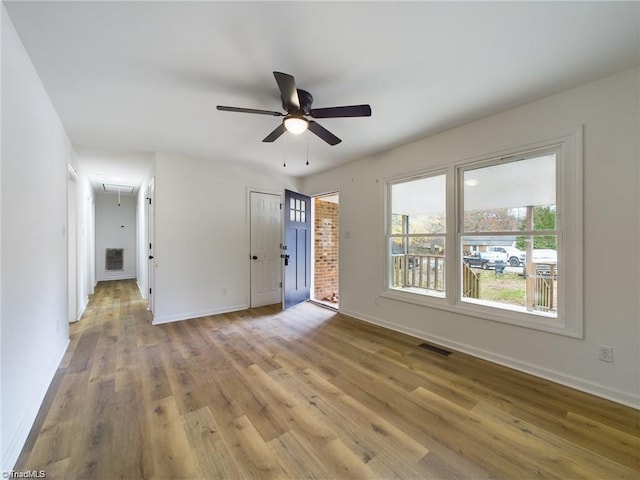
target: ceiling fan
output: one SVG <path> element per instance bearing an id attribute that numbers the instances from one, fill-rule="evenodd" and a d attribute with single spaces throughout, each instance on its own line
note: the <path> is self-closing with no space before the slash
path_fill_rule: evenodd
<path id="1" fill-rule="evenodd" d="M 223 111 L 279 116 L 284 116 L 282 123 L 263 139 L 263 142 L 273 142 L 286 131 L 299 135 L 307 129 L 332 146 L 342 142 L 339 138 L 316 122 L 304 117 L 321 118 L 364 117 L 371 116 L 371 108 L 368 104 L 311 109 L 313 98 L 309 92 L 301 89 L 297 89 L 294 77 L 285 73 L 273 72 L 275 78 L 281 93 L 282 107 L 286 110 L 287 114 L 276 111 L 234 107 L 218 105 L 217 109 Z"/>

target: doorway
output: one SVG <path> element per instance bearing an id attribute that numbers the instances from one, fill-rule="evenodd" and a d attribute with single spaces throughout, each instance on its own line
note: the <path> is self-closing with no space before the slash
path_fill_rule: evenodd
<path id="1" fill-rule="evenodd" d="M 339 192 L 314 197 L 312 205 L 313 229 L 312 256 L 313 260 L 313 277 L 312 300 L 334 309 L 339 309 Z"/>

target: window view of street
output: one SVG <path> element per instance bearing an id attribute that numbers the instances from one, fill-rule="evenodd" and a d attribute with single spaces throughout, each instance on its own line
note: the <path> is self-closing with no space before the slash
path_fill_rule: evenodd
<path id="1" fill-rule="evenodd" d="M 464 170 L 462 177 L 463 231 L 460 238 L 461 266 L 464 285 L 470 287 L 463 290 L 462 300 L 475 302 L 499 308 L 505 308 L 557 315 L 558 241 L 556 215 L 556 156 L 554 152 L 542 155 L 538 154 Z"/>
<path id="2" fill-rule="evenodd" d="M 444 255 L 448 239 L 446 227 L 446 175 L 442 174 L 410 179 L 390 185 L 391 210 L 389 218 L 390 288 L 424 295 L 445 297 L 447 289 L 446 262 L 456 261 L 458 274 L 455 280 L 461 286 L 458 300 L 503 309 L 557 316 L 558 302 L 558 259 L 559 233 L 557 224 L 556 187 L 556 153 L 546 152 L 462 169 L 458 180 L 461 192 L 461 207 L 456 213 L 461 232 L 457 236 L 460 259 Z"/>
<path id="3" fill-rule="evenodd" d="M 556 251 L 551 249 L 534 250 L 531 270 L 527 271 L 526 262 L 523 251 L 521 255 L 521 261 L 518 266 L 513 266 L 513 262 L 504 259 L 504 255 L 500 256 L 495 256 L 480 265 L 477 261 L 469 262 L 470 257 L 465 256 L 463 260 L 463 276 L 466 280 L 466 284 L 475 285 L 475 289 L 469 288 L 463 291 L 463 297 L 467 300 L 475 299 L 480 303 L 497 306 L 510 307 L 532 311 L 553 313 L 557 312 L 557 282 L 558 276 Z M 513 247 L 507 247 L 514 252 L 520 251 Z M 480 253 L 480 258 L 486 258 Z M 491 255 L 491 250 L 486 253 Z M 502 249 L 503 247 L 493 247 Z"/>

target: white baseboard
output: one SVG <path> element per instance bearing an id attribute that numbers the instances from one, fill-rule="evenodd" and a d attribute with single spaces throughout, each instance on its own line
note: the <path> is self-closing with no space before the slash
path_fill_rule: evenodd
<path id="1" fill-rule="evenodd" d="M 96 284 L 101 281 L 108 281 L 125 280 L 136 279 L 135 275 L 128 274 L 126 275 L 121 275 L 105 276 L 101 276 L 97 278 Z"/>
<path id="2" fill-rule="evenodd" d="M 356 312 L 341 309 L 339 312 L 365 322 L 380 326 L 446 347 L 498 364 L 588 393 L 609 400 L 640 410 L 640 399 L 632 392 L 626 392 L 606 387 L 584 379 L 541 367 L 493 352 L 481 349 L 424 332 Z"/>
<path id="3" fill-rule="evenodd" d="M 145 292 L 138 280 L 136 280 L 136 284 L 140 292 L 143 299 L 148 299 L 148 292 Z"/>
<path id="4" fill-rule="evenodd" d="M 89 302 L 89 298 L 87 295 L 84 300 L 78 311 L 78 313 L 76 321 L 79 321 L 84 313 Z"/>
<path id="5" fill-rule="evenodd" d="M 208 310 L 175 315 L 161 316 L 154 316 L 152 323 L 153 325 L 157 325 L 161 324 L 193 319 L 208 316 L 244 310 L 249 308 L 249 305 L 245 304 L 228 306 Z"/>
<path id="6" fill-rule="evenodd" d="M 69 339 L 59 353 L 57 353 L 51 362 L 45 362 L 42 364 L 50 366 L 42 377 L 39 392 L 29 399 L 27 408 L 19 424 L 18 429 L 14 433 L 7 445 L 2 445 L 3 449 L 1 459 L 0 471 L 4 473 L 12 471 L 24 446 L 49 387 L 69 345 Z"/>

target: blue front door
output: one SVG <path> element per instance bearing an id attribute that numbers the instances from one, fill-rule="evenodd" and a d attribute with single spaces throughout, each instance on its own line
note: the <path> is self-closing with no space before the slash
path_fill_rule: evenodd
<path id="1" fill-rule="evenodd" d="M 285 237 L 284 252 L 285 257 L 284 268 L 284 309 L 310 299 L 311 269 L 311 201 L 310 197 L 285 189 Z"/>

